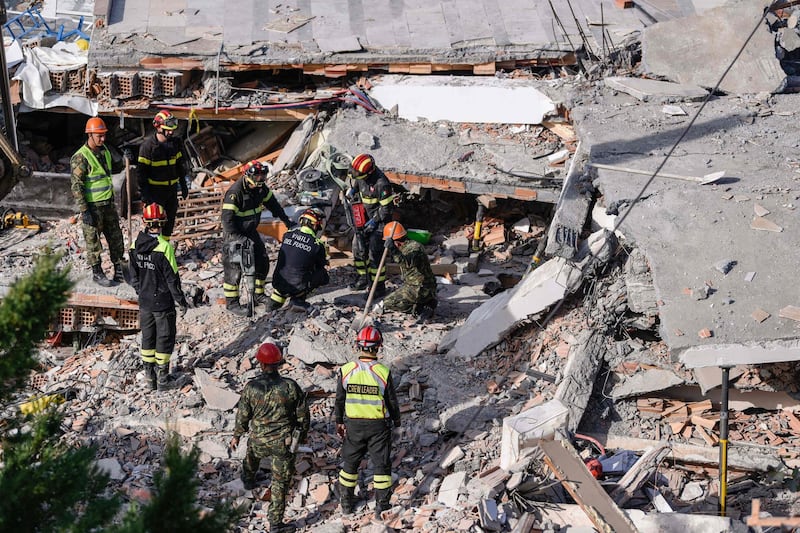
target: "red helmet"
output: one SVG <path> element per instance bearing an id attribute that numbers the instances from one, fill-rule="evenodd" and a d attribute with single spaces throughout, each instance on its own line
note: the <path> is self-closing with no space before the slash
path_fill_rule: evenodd
<path id="1" fill-rule="evenodd" d="M 365 179 L 375 168 L 375 159 L 369 154 L 360 154 L 353 159 L 350 168 L 352 176 L 356 179 Z"/>
<path id="2" fill-rule="evenodd" d="M 244 165 L 242 169 L 243 176 L 244 176 L 247 183 L 252 187 L 262 184 L 266 179 L 272 168 L 267 163 L 263 163 L 257 160 L 252 160 Z"/>
<path id="3" fill-rule="evenodd" d="M 165 209 L 160 205 L 156 203 L 151 203 L 144 208 L 143 213 L 143 220 L 145 224 L 151 225 L 162 224 L 167 220 L 167 215 Z"/>
<path id="4" fill-rule="evenodd" d="M 261 344 L 256 356 L 257 361 L 264 364 L 271 365 L 276 365 L 282 363 L 284 359 L 280 348 L 273 343 L 267 343 Z"/>
<path id="5" fill-rule="evenodd" d="M 94 133 L 96 134 L 107 133 L 108 130 L 106 125 L 102 118 L 98 117 L 92 117 L 87 120 L 85 128 L 85 132 L 90 134 Z"/>
<path id="6" fill-rule="evenodd" d="M 302 225 L 310 227 L 313 231 L 318 232 L 324 219 L 324 212 L 317 208 L 309 208 L 300 215 L 299 222 Z"/>
<path id="7" fill-rule="evenodd" d="M 383 343 L 382 334 L 375 326 L 365 326 L 358 332 L 356 343 L 359 348 L 365 351 L 376 353 Z"/>
<path id="8" fill-rule="evenodd" d="M 173 130 L 177 129 L 178 125 L 178 121 L 172 113 L 168 111 L 159 111 L 155 116 L 153 120 L 153 125 L 156 129 Z"/>

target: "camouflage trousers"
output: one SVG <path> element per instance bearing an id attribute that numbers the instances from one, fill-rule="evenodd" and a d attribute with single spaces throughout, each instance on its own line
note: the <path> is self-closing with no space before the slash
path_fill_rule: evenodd
<path id="1" fill-rule="evenodd" d="M 90 226 L 83 222 L 82 226 L 86 249 L 86 257 L 89 267 L 101 263 L 100 255 L 102 250 L 101 235 L 105 236 L 109 249 L 109 253 L 112 263 L 117 264 L 124 259 L 124 242 L 117 212 L 113 199 L 98 203 L 90 203 L 88 208 L 94 219 L 96 225 Z"/>
<path id="2" fill-rule="evenodd" d="M 292 479 L 295 472 L 295 454 L 291 453 L 287 444 L 282 440 L 266 442 L 262 442 L 251 437 L 248 441 L 247 452 L 243 464 L 242 479 L 244 483 L 255 482 L 255 478 L 261 459 L 269 457 L 271 461 L 272 480 L 271 485 L 271 501 L 268 512 L 269 523 L 281 523 L 283 520 L 287 497 Z"/>
<path id="3" fill-rule="evenodd" d="M 395 311 L 412 314 L 416 316 L 420 314 L 423 308 L 435 309 L 437 305 L 436 292 L 436 287 L 420 287 L 403 284 L 402 286 L 387 296 L 383 301 L 385 310 L 390 311 Z"/>

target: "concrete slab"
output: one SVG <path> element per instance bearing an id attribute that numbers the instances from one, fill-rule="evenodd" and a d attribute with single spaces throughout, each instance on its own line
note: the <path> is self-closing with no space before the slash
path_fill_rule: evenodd
<path id="1" fill-rule="evenodd" d="M 611 395 L 614 400 L 636 396 L 663 390 L 678 385 L 683 384 L 684 380 L 670 370 L 654 369 L 640 372 L 627 377 L 612 389 Z"/>
<path id="2" fill-rule="evenodd" d="M 226 411 L 234 408 L 238 402 L 240 395 L 228 389 L 222 384 L 210 376 L 206 371 L 201 368 L 195 368 L 194 373 L 195 384 L 197 385 L 209 409 Z"/>
<path id="3" fill-rule="evenodd" d="M 713 88 L 726 68 L 762 16 L 764 5 L 760 2 L 739 2 L 710 10 L 701 15 L 667 21 L 652 25 L 645 29 L 642 36 L 642 67 L 646 73 L 665 77 L 676 82 Z M 775 38 L 766 23 L 762 23 L 738 60 L 720 85 L 720 91 L 733 93 L 781 92 L 785 87 L 788 77 L 783 71 L 775 53 Z"/>
<path id="4" fill-rule="evenodd" d="M 532 408 L 513 416 L 507 417 L 503 420 L 500 460 L 500 467 L 505 470 L 509 470 L 519 460 L 524 449 L 535 446 L 540 439 L 552 437 L 557 429 L 565 426 L 568 420 L 569 410 L 560 400 L 551 400 L 543 404 Z"/>
<path id="5" fill-rule="evenodd" d="M 503 339 L 506 333 L 516 326 L 520 321 L 545 310 L 564 297 L 566 293 L 576 288 L 582 280 L 580 269 L 562 258 L 554 258 L 545 263 L 526 277 L 515 287 L 494 297 L 473 311 L 463 325 L 450 331 L 440 343 L 439 350 L 444 351 L 451 346 L 456 353 L 464 357 L 473 357 Z"/>
<path id="6" fill-rule="evenodd" d="M 799 241 L 800 222 L 796 215 L 796 172 L 791 166 L 778 163 L 796 158 L 796 140 L 800 134 L 796 117 L 770 112 L 800 107 L 800 95 L 773 95 L 763 112 L 754 114 L 750 105 L 740 97 L 712 98 L 677 150 L 683 155 L 669 159 L 662 171 L 686 175 L 702 175 L 715 170 L 728 170 L 728 176 L 721 183 L 703 186 L 671 180 L 654 180 L 619 228 L 628 244 L 642 249 L 649 263 L 659 304 L 660 332 L 674 360 L 681 360 L 687 367 L 750 364 L 800 359 L 800 336 L 793 321 L 778 317 L 779 309 L 797 304 L 797 293 L 787 288 L 796 286 L 796 270 L 790 261 L 781 261 L 774 258 L 795 257 Z M 591 161 L 640 168 L 657 168 L 685 126 L 664 121 L 660 104 L 645 102 L 627 105 L 622 115 L 618 107 L 631 100 L 604 89 L 595 101 L 571 109 L 577 133 L 589 152 Z M 622 215 L 648 179 L 600 170 L 592 183 L 603 195 L 603 203 L 609 211 Z M 736 198 L 756 199 L 783 232 L 752 231 L 753 203 Z M 712 268 L 723 257 L 737 262 L 733 270 L 726 275 Z M 713 289 L 706 300 L 696 300 L 686 289 L 705 286 Z M 757 307 L 773 315 L 767 320 L 758 323 L 750 315 Z M 703 329 L 713 330 L 713 338 L 700 338 L 696 333 Z M 749 283 L 743 278 L 746 272 L 759 272 Z M 768 189 L 772 193 L 763 196 L 759 191 Z"/>
<path id="7" fill-rule="evenodd" d="M 703 100 L 709 92 L 697 85 L 682 84 L 641 78 L 623 77 L 609 77 L 604 79 L 604 83 L 609 88 L 623 92 L 642 101 L 669 102 Z"/>
<path id="8" fill-rule="evenodd" d="M 424 119 L 431 121 L 444 120 L 455 122 L 529 124 L 539 124 L 547 116 L 555 112 L 555 104 L 547 95 L 536 89 L 536 83 L 529 80 L 517 80 L 490 78 L 450 76 L 446 77 L 434 76 L 422 77 L 400 76 L 383 76 L 374 85 L 371 94 L 386 110 L 397 106 L 399 117 L 413 121 Z"/>
<path id="9" fill-rule="evenodd" d="M 456 507 L 459 493 L 461 488 L 464 484 L 466 477 L 466 472 L 462 471 L 451 474 L 444 478 L 438 492 L 437 501 L 448 507 Z"/>

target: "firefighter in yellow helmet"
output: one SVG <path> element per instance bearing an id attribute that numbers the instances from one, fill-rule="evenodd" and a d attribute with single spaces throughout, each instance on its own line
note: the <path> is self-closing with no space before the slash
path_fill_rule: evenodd
<path id="1" fill-rule="evenodd" d="M 121 171 L 123 167 L 121 163 L 115 164 L 105 142 L 108 129 L 104 121 L 99 117 L 88 118 L 85 128 L 87 142 L 71 157 L 71 191 L 81 215 L 83 233 L 86 246 L 86 259 L 92 270 L 92 280 L 103 287 L 108 287 L 124 281 L 123 271 L 124 241 L 114 200 L 112 174 Z M 107 278 L 101 266 L 101 254 L 102 250 L 101 233 L 108 243 L 110 259 L 114 266 L 114 273 L 112 281 Z"/>
<path id="2" fill-rule="evenodd" d="M 356 344 L 358 359 L 342 366 L 337 384 L 334 412 L 337 434 L 344 439 L 341 451 L 342 467 L 339 473 L 340 502 L 343 515 L 352 513 L 355 505 L 354 491 L 358 481 L 358 469 L 366 453 L 369 453 L 373 468 L 373 485 L 375 489 L 376 517 L 389 508 L 392 484 L 391 469 L 391 448 L 393 439 L 400 429 L 400 410 L 390 369 L 377 361 L 377 354 L 383 343 L 382 333 L 374 326 L 364 326 L 357 335 Z"/>

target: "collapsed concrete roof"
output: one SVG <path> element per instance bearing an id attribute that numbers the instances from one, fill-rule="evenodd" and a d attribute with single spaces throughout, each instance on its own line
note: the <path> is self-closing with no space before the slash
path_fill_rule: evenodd
<path id="1" fill-rule="evenodd" d="M 383 68 L 397 72 L 429 73 L 438 70 L 473 70 L 477 73 L 492 74 L 496 68 L 575 63 L 575 51 L 583 45 L 582 33 L 598 51 L 606 37 L 616 43 L 643 27 L 640 10 L 603 9 L 595 0 L 560 2 L 511 0 L 507 1 L 400 3 L 283 2 L 266 6 L 254 0 L 244 0 L 234 4 L 204 0 L 186 0 L 166 9 L 163 5 L 97 0 L 94 12 L 100 22 L 93 35 L 90 64 L 101 69 L 127 67 L 223 70 L 285 68 L 302 68 L 306 73 L 339 76 L 369 68 Z M 649 19 L 663 18 L 671 8 L 654 10 Z M 576 20 L 584 27 L 579 30 Z"/>

